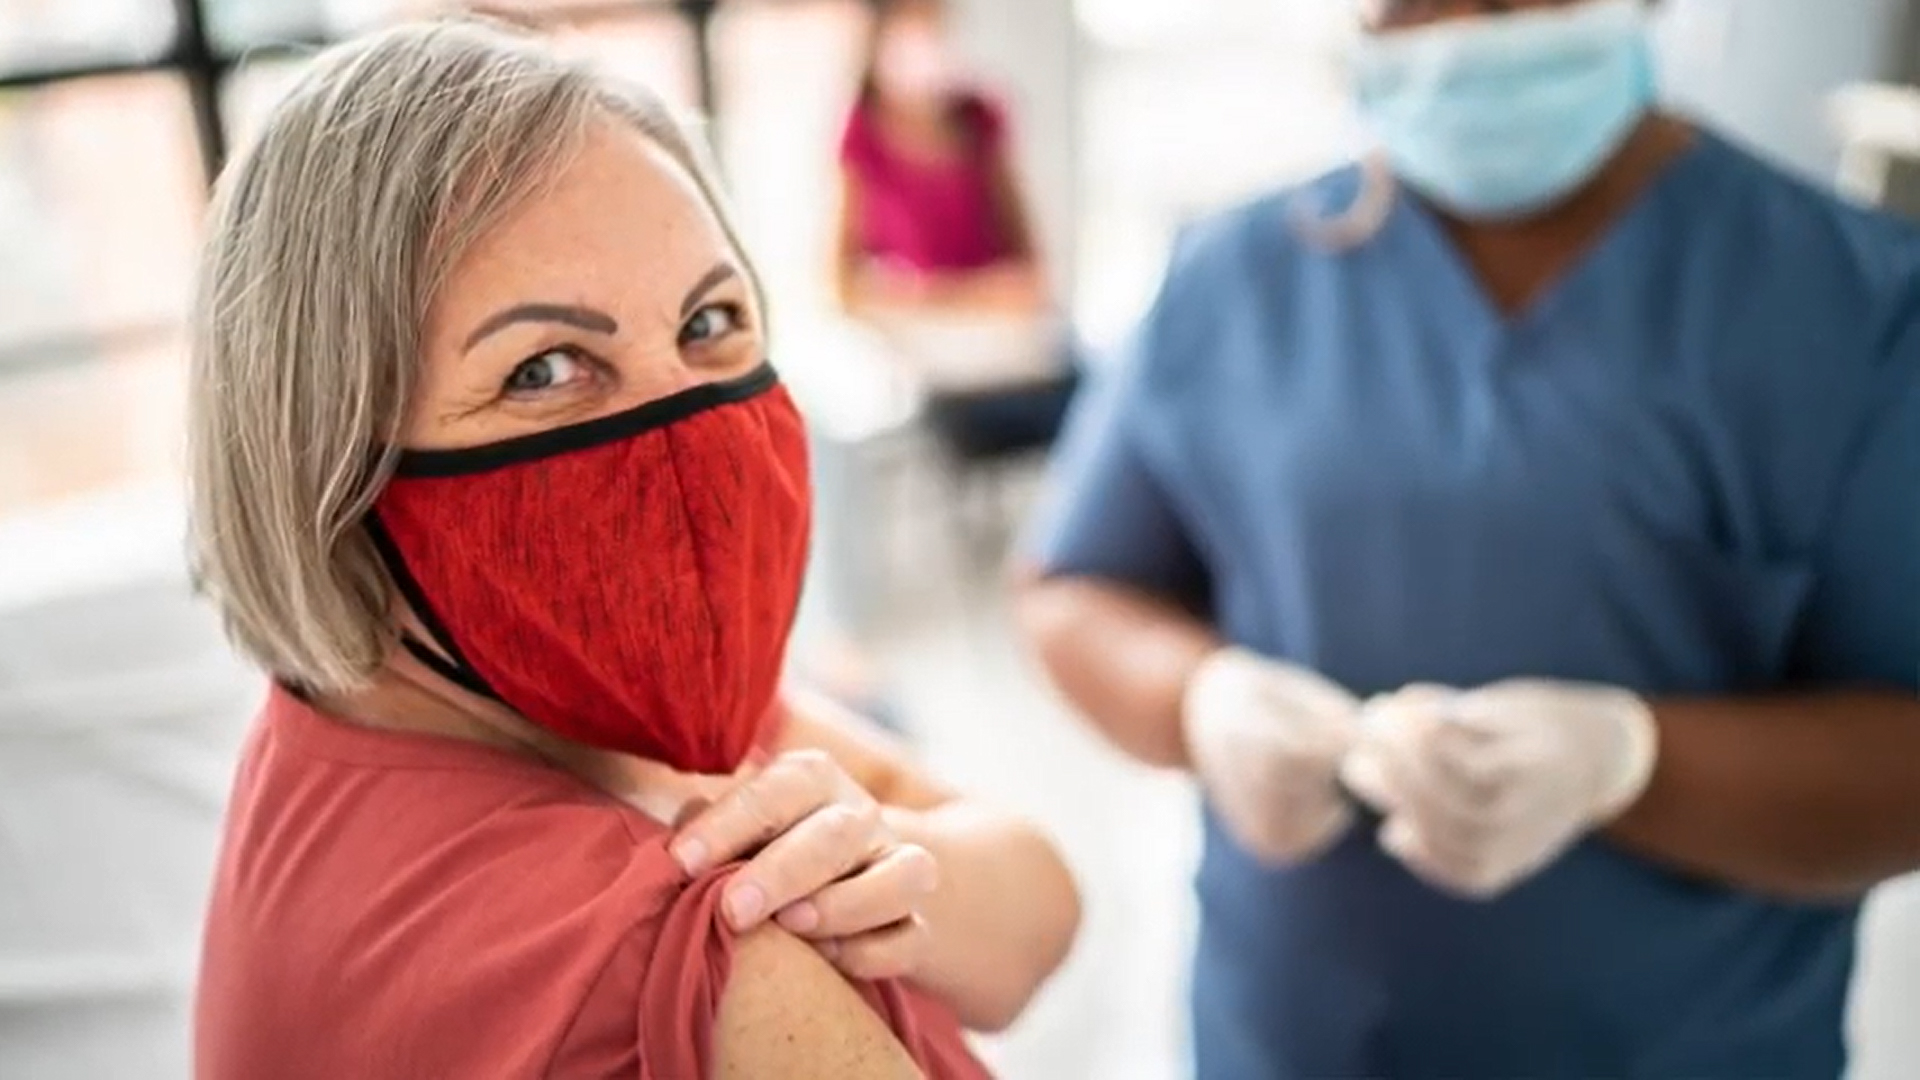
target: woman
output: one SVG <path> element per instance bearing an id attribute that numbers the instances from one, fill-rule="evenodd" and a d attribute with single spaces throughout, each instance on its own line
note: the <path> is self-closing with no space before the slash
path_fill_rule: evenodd
<path id="1" fill-rule="evenodd" d="M 842 210 L 836 272 L 841 303 L 849 313 L 883 327 L 911 349 L 913 325 L 959 319 L 1042 324 L 1050 320 L 1050 301 L 1030 215 L 1016 176 L 1004 110 L 993 99 L 961 82 L 948 40 L 942 0 L 876 0 L 859 90 L 840 145 Z M 1023 335 L 1024 346 L 1046 352 L 1017 385 L 990 389 L 935 389 L 932 421 L 963 457 L 980 457 L 1047 445 L 1056 433 L 1076 379 L 1060 348 Z"/>
<path id="2" fill-rule="evenodd" d="M 1004 1026 L 1063 955 L 1078 915 L 1072 887 L 1049 843 L 1024 824 L 952 797 L 867 732 L 808 701 L 774 701 L 807 545 L 809 498 L 802 422 L 765 360 L 764 319 L 753 276 L 690 145 L 656 100 L 486 25 L 453 23 L 395 29 L 321 56 L 222 180 L 213 210 L 196 314 L 192 466 L 197 569 L 238 645 L 276 681 L 238 775 L 205 943 L 197 1032 L 199 1076 L 981 1077 L 959 1028 Z"/>
<path id="3" fill-rule="evenodd" d="M 1646 10 L 1634 0 L 1377 3 L 1356 59 L 1360 105 L 1380 139 L 1380 160 L 1225 214 L 1186 235 L 1122 369 L 1076 415 L 1061 454 L 1059 500 L 1041 527 L 1022 618 L 1054 677 L 1105 733 L 1143 760 L 1196 773 L 1209 806 L 1192 1002 L 1200 1076 L 1836 1076 L 1844 1066 L 1842 1022 L 1860 896 L 1920 862 L 1920 234 L 1798 183 L 1711 133 L 1655 109 Z"/>

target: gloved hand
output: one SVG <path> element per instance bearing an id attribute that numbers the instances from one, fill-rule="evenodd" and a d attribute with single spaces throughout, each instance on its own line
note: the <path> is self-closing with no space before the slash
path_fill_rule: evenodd
<path id="1" fill-rule="evenodd" d="M 1538 681 L 1512 681 L 1469 692 L 1417 686 L 1368 704 L 1360 744 L 1342 767 L 1346 787 L 1386 816 L 1380 843 L 1414 873 L 1438 887 L 1473 898 L 1494 898 L 1546 867 L 1588 832 L 1613 820 L 1640 798 L 1652 776 L 1659 739 L 1650 707 L 1634 693 L 1611 687 Z"/>
<path id="2" fill-rule="evenodd" d="M 1273 867 L 1297 863 L 1323 852 L 1351 826 L 1354 811 L 1336 785 L 1339 767 L 1359 735 L 1361 701 L 1346 690 L 1302 667 L 1261 657 L 1244 649 L 1226 648 L 1210 656 L 1187 684 L 1183 702 L 1184 733 L 1189 755 L 1217 813 L 1238 842 L 1258 860 Z"/>

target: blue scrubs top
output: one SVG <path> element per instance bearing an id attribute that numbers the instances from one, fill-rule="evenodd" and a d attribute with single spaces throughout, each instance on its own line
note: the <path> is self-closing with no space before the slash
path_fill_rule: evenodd
<path id="1" fill-rule="evenodd" d="M 1581 264 L 1517 318 L 1499 314 L 1429 212 L 1403 198 L 1377 238 L 1344 253 L 1317 246 L 1295 225 L 1301 205 L 1345 206 L 1358 182 L 1353 170 L 1223 215 L 1185 234 L 1155 304 L 1123 358 L 1078 407 L 1057 464 L 1056 495 L 1039 522 L 1036 556 L 1050 574 L 1110 578 L 1194 605 L 1232 641 L 1314 667 L 1365 696 L 1421 680 L 1468 687 L 1516 675 L 1599 681 L 1654 695 L 1723 695 L 1849 683 L 1914 687 L 1920 676 L 1920 232 L 1802 185 L 1713 136 L 1705 136 L 1647 191 Z M 1458 902 L 1427 888 L 1379 850 L 1369 826 L 1317 863 L 1281 873 L 1260 869 L 1210 819 L 1198 890 L 1203 915 L 1192 995 L 1201 1080 L 1307 1077 L 1832 1077 L 1843 1069 L 1842 1010 L 1853 959 L 1856 908 L 1771 901 L 1656 866 L 1593 840 L 1495 903 Z"/>

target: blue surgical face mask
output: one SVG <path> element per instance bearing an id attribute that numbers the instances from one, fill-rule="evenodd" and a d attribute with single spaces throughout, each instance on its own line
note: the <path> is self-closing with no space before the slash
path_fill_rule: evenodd
<path id="1" fill-rule="evenodd" d="M 1653 63 L 1647 17 L 1641 0 L 1585 0 L 1567 7 L 1454 20 L 1427 27 L 1369 35 L 1356 50 L 1355 63 L 1360 107 L 1399 178 L 1445 210 L 1470 219 L 1520 219 L 1553 206 L 1596 175 L 1632 132 L 1654 99 Z"/>

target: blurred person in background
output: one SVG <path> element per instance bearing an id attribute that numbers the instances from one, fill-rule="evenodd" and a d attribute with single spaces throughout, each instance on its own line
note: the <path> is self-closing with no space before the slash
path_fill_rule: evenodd
<path id="1" fill-rule="evenodd" d="M 237 645 L 274 678 L 235 785 L 207 929 L 197 1009 L 197 1073 L 204 1077 L 982 1077 L 961 1029 L 1004 1027 L 1063 957 L 1077 921 L 1077 897 L 1053 847 L 1030 826 L 950 794 L 859 722 L 799 695 L 776 698 L 808 541 L 810 499 L 803 422 L 768 363 L 757 281 L 693 148 L 656 99 L 485 24 L 458 22 L 397 28 L 320 56 L 218 185 L 195 315 L 191 466 L 196 569 Z"/>
<path id="2" fill-rule="evenodd" d="M 992 354 L 1010 349 L 1033 355 L 1015 358 L 1020 375 L 1001 386 L 933 386 L 929 409 L 932 426 L 965 459 L 1045 447 L 1056 435 L 1077 379 L 1064 335 L 1058 331 L 1028 200 L 1016 175 L 1006 108 L 983 88 L 966 80 L 950 36 L 943 0 L 873 0 L 867 55 L 840 147 L 841 219 L 836 261 L 837 292 L 845 311 L 884 330 L 905 353 L 977 351 L 939 366 L 963 371 L 970 359 L 999 370 L 1003 362 Z M 917 329 L 968 324 L 1014 329 L 1013 335 L 965 334 L 936 345 Z M 940 358 L 908 355 L 908 362 Z"/>
<path id="3" fill-rule="evenodd" d="M 1876 884 L 1920 865 L 1920 233 L 1795 180 L 1710 131 L 1657 109 L 1647 8 L 1636 0 L 1372 3 L 1354 61 L 1358 104 L 1380 143 L 1377 157 L 1189 229 L 1123 362 L 1075 409 L 1021 595 L 1021 621 L 1056 682 L 1115 743 L 1143 761 L 1195 772 L 1208 803 L 1192 1008 L 1202 1080 L 1326 1076 L 1835 1077 L 1845 1068 L 1843 1021 L 1860 899 Z"/>

